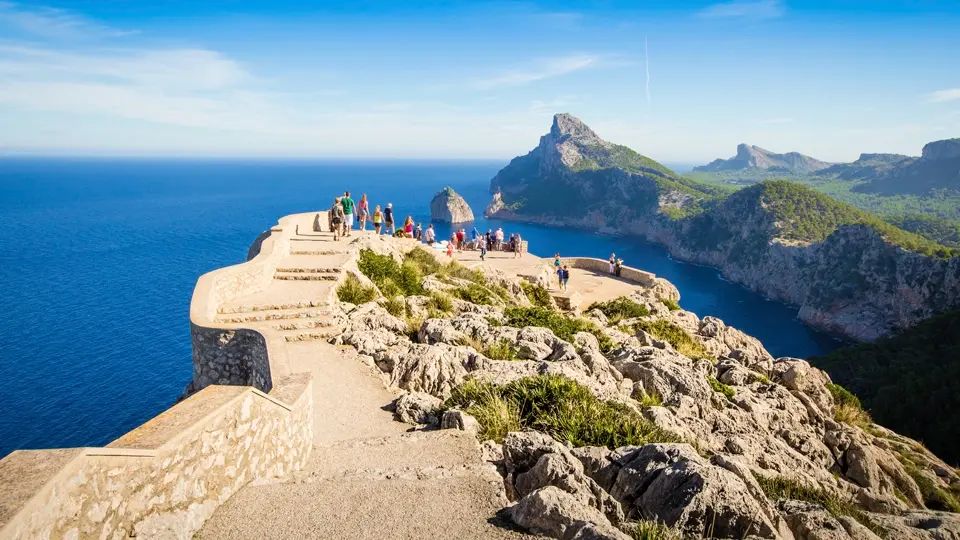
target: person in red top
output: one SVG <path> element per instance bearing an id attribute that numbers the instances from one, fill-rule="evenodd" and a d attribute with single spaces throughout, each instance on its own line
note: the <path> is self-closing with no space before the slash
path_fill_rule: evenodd
<path id="1" fill-rule="evenodd" d="M 456 237 L 457 251 L 462 253 L 462 249 L 465 236 L 463 229 L 456 231 Z"/>

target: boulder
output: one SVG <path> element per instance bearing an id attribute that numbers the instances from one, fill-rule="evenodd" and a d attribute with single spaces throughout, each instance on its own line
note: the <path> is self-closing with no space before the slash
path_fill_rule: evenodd
<path id="1" fill-rule="evenodd" d="M 472 416 L 458 409 L 451 409 L 444 412 L 440 424 L 441 429 L 454 429 L 474 434 L 479 433 L 480 428 L 479 422 Z"/>
<path id="2" fill-rule="evenodd" d="M 438 410 L 442 404 L 441 400 L 431 395 L 420 392 L 408 392 L 396 400 L 395 411 L 397 418 L 403 422 L 414 424 L 434 425 L 438 423 Z"/>
<path id="3" fill-rule="evenodd" d="M 378 367 L 389 376 L 389 381 L 391 385 L 410 391 L 423 392 L 446 399 L 455 387 L 465 381 L 468 375 L 465 365 L 472 365 L 475 360 L 476 353 L 464 347 L 454 347 L 444 344 L 436 345 L 416 344 L 408 342 L 402 342 L 375 357 Z"/>
<path id="4" fill-rule="evenodd" d="M 465 200 L 450 187 L 445 187 L 433 197 L 430 203 L 431 221 L 450 223 L 454 224 L 474 221 L 474 216 L 471 209 Z"/>
<path id="5" fill-rule="evenodd" d="M 588 524 L 601 531 L 606 535 L 598 538 L 612 538 L 618 540 L 629 540 L 629 537 L 612 527 L 601 512 L 581 503 L 572 495 L 554 486 L 548 486 L 528 494 L 509 510 L 509 516 L 518 525 L 532 532 L 560 539 L 576 537 L 574 535 L 584 533 L 583 528 Z M 565 536 L 570 529 L 571 537 Z"/>

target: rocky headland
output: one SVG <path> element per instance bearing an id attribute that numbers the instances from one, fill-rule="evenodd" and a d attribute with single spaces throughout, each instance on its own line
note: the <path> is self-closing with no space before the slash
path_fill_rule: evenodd
<path id="1" fill-rule="evenodd" d="M 472 210 L 463 197 L 458 194 L 450 187 L 445 187 L 434 196 L 430 203 L 431 220 L 435 221 L 455 224 L 460 223 L 470 222 L 474 220 L 474 216 Z"/>
<path id="2" fill-rule="evenodd" d="M 957 538 L 960 533 L 960 475 L 920 444 L 873 423 L 854 396 L 832 382 L 829 376 L 799 358 L 773 358 L 759 341 L 713 317 L 702 317 L 679 308 L 677 289 L 659 277 L 624 296 L 556 309 L 558 293 L 549 290 L 551 272 L 544 262 L 530 256 L 521 271 L 508 271 L 489 262 L 467 267 L 395 239 L 363 238 L 353 242 L 361 249 L 356 272 L 337 289 L 340 332 L 330 342 L 348 347 L 352 357 L 378 371 L 386 384 L 404 391 L 395 404 L 396 418 L 424 429 L 455 429 L 477 434 L 487 463 L 501 476 L 502 517 L 532 533 L 560 539 L 698 538 L 863 539 L 914 539 Z"/>
<path id="3" fill-rule="evenodd" d="M 872 215 L 836 201 L 803 186 L 782 181 L 761 183 L 733 193 L 695 182 L 626 147 L 604 141 L 586 125 L 568 114 L 556 115 L 550 131 L 530 153 L 514 159 L 491 180 L 492 200 L 485 214 L 497 218 L 639 236 L 663 245 L 678 259 L 718 267 L 726 278 L 777 300 L 799 306 L 799 317 L 814 327 L 859 340 L 870 340 L 902 330 L 936 313 L 960 306 L 960 259 L 953 250 L 897 228 Z"/>
<path id="4" fill-rule="evenodd" d="M 796 152 L 790 152 L 782 154 L 775 153 L 753 145 L 741 144 L 737 146 L 737 155 L 729 159 L 718 159 L 706 165 L 693 168 L 697 172 L 711 172 L 734 171 L 749 169 L 761 169 L 774 172 L 809 173 L 830 167 L 831 164 Z"/>

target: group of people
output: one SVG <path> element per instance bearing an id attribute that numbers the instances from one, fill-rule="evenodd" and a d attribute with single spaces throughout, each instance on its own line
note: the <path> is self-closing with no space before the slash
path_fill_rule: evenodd
<path id="1" fill-rule="evenodd" d="M 609 260 L 609 273 L 620 277 L 622 272 L 623 264 L 623 259 L 617 258 L 615 253 L 612 253 Z"/>
<path id="2" fill-rule="evenodd" d="M 405 220 L 403 228 L 396 230 L 395 225 L 394 211 L 391 203 L 387 203 L 386 207 L 382 209 L 380 205 L 376 205 L 371 213 L 366 193 L 362 195 L 360 201 L 353 201 L 349 191 L 345 191 L 343 196 L 334 198 L 334 202 L 328 213 L 329 229 L 334 233 L 335 241 L 350 234 L 354 227 L 355 217 L 359 222 L 359 230 L 366 230 L 367 221 L 371 222 L 377 234 L 388 234 L 419 239 L 422 231 L 419 222 L 415 227 L 412 217 L 408 215 Z"/>

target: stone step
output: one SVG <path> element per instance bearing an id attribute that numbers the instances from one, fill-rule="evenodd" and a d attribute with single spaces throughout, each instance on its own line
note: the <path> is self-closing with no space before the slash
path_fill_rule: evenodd
<path id="1" fill-rule="evenodd" d="M 281 331 L 286 342 L 299 342 L 325 340 L 342 332 L 341 328 L 337 326 L 331 326 L 316 330 L 304 330 L 298 329 Z"/>
<path id="2" fill-rule="evenodd" d="M 335 281 L 339 278 L 338 274 L 302 273 L 277 273 L 272 277 L 277 280 L 296 281 Z"/>
<path id="3" fill-rule="evenodd" d="M 292 302 L 267 304 L 231 306 L 218 309 L 218 314 L 230 314 L 249 313 L 265 311 L 294 310 L 312 308 L 317 308 L 325 306 L 325 302 L 319 301 L 300 301 Z"/>
<path id="4" fill-rule="evenodd" d="M 286 322 L 276 323 L 270 326 L 277 330 L 296 330 L 322 328 L 327 328 L 335 326 L 336 322 L 331 319 L 305 319 Z"/>
<path id="5" fill-rule="evenodd" d="M 340 268 L 302 268 L 287 267 L 283 268 L 277 268 L 276 273 L 304 273 L 327 274 L 333 273 L 334 274 L 339 273 L 343 270 Z"/>
<path id="6" fill-rule="evenodd" d="M 293 310 L 256 311 L 252 313 L 238 314 L 231 316 L 225 316 L 221 315 L 216 318 L 215 322 L 231 324 L 268 321 L 281 320 L 314 319 L 331 317 L 328 309 L 296 309 Z"/>

